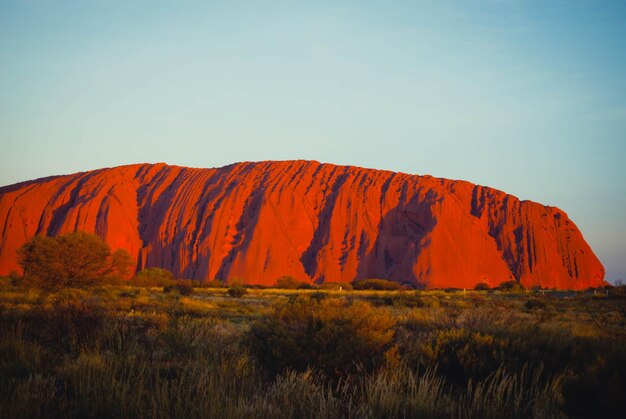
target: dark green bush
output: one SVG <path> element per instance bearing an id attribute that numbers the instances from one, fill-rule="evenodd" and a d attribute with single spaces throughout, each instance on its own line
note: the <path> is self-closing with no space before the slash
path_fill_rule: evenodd
<path id="1" fill-rule="evenodd" d="M 185 281 L 179 280 L 176 285 L 176 288 L 181 295 L 186 296 L 193 294 L 194 289 L 192 281 Z"/>
<path id="2" fill-rule="evenodd" d="M 475 290 L 480 291 L 490 290 L 491 288 L 489 284 L 482 282 L 478 283 L 477 283 L 474 288 Z"/>
<path id="3" fill-rule="evenodd" d="M 313 300 L 319 301 L 324 299 L 328 297 L 330 295 L 324 292 L 317 291 L 310 294 L 309 293 L 309 297 Z"/>
<path id="4" fill-rule="evenodd" d="M 285 289 L 294 289 L 298 288 L 301 283 L 302 282 L 293 277 L 289 276 L 282 276 L 276 280 L 275 285 L 276 288 Z"/>
<path id="5" fill-rule="evenodd" d="M 352 282 L 353 290 L 399 290 L 403 288 L 402 285 L 396 282 L 382 279 L 365 279 Z"/>
<path id="6" fill-rule="evenodd" d="M 528 299 L 524 304 L 524 308 L 528 310 L 545 309 L 546 307 L 546 303 L 538 299 Z"/>
<path id="7" fill-rule="evenodd" d="M 141 271 L 131 280 L 131 284 L 139 286 L 150 287 L 161 287 L 174 286 L 176 285 L 174 281 L 173 276 L 171 272 L 165 269 L 153 267 L 154 268 L 148 268 Z"/>
<path id="8" fill-rule="evenodd" d="M 524 287 L 518 282 L 514 280 L 510 280 L 512 281 L 507 281 L 503 282 L 498 285 L 497 289 L 504 291 L 524 291 Z"/>
<path id="9" fill-rule="evenodd" d="M 179 280 L 174 284 L 168 285 L 163 287 L 163 292 L 165 293 L 176 292 L 181 295 L 184 296 L 192 295 L 194 289 L 193 285 L 191 281 L 184 281 Z"/>
<path id="10" fill-rule="evenodd" d="M 422 299 L 419 294 L 407 292 L 408 293 L 401 293 L 389 295 L 369 295 L 363 298 L 367 301 L 376 306 L 391 306 L 400 307 L 417 308 L 424 307 L 425 303 Z"/>
<path id="11" fill-rule="evenodd" d="M 242 286 L 238 285 L 232 285 L 228 288 L 227 292 L 229 296 L 236 298 L 240 298 L 248 292 L 246 288 Z"/>

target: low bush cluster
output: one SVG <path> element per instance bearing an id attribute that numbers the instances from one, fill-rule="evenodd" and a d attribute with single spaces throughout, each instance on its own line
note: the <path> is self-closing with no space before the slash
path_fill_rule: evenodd
<path id="1" fill-rule="evenodd" d="M 175 286 L 176 283 L 172 273 L 165 269 L 153 267 L 154 268 L 147 268 L 137 273 L 131 281 L 131 285 L 146 287 L 160 287 Z"/>
<path id="2" fill-rule="evenodd" d="M 363 279 L 352 282 L 353 290 L 398 290 L 403 289 L 403 286 L 398 282 L 381 279 Z"/>
<path id="3" fill-rule="evenodd" d="M 232 297 L 236 298 L 240 298 L 244 296 L 244 295 L 248 293 L 248 290 L 244 287 L 240 285 L 231 285 L 227 290 L 227 294 Z"/>
<path id="4" fill-rule="evenodd" d="M 392 339 L 394 321 L 386 311 L 377 310 L 365 302 L 349 302 L 343 299 L 326 298 L 319 300 L 314 298 L 298 297 L 274 308 L 270 314 L 259 320 L 252 323 L 249 335 L 250 347 L 258 357 L 262 365 L 275 374 L 291 369 L 302 371 L 312 368 L 322 371 L 329 377 L 338 378 L 360 370 L 371 371 L 384 360 Z"/>
<path id="5" fill-rule="evenodd" d="M 492 287 L 488 284 L 484 282 L 480 282 L 475 285 L 474 289 L 478 291 L 483 291 L 492 289 L 490 288 Z"/>
<path id="6" fill-rule="evenodd" d="M 511 281 L 506 281 L 499 284 L 497 288 L 500 290 L 514 292 L 524 291 L 524 288 L 521 283 L 518 282 L 514 280 L 509 280 Z"/>
<path id="7" fill-rule="evenodd" d="M 307 282 L 304 282 L 290 276 L 282 276 L 276 280 L 274 287 L 281 289 L 310 289 L 314 287 L 314 286 Z"/>

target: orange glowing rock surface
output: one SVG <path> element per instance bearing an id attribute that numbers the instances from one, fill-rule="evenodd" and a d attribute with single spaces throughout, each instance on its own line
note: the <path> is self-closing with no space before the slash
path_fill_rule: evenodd
<path id="1" fill-rule="evenodd" d="M 576 289 L 603 285 L 604 269 L 575 225 L 562 210 L 515 198 L 501 191 L 460 181 L 305 161 L 238 163 L 221 168 L 201 169 L 154 164 L 133 165 L 36 180 L 0 188 L 0 275 L 19 269 L 15 251 L 34 234 L 55 235 L 78 230 L 98 233 L 113 249 L 126 248 L 137 261 L 137 268 L 162 267 L 171 270 L 177 278 L 212 279 L 242 278 L 246 283 L 272 285 L 280 276 L 289 275 L 306 282 L 347 281 L 363 278 L 384 278 L 428 288 L 471 288 L 481 281 L 493 286 L 515 278 L 524 285 Z"/>

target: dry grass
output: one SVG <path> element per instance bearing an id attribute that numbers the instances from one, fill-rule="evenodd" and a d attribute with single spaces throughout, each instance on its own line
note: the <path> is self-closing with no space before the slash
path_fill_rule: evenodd
<path id="1" fill-rule="evenodd" d="M 503 417 L 620 417 L 624 410 L 626 355 L 621 351 L 626 339 L 625 299 L 579 293 L 564 299 L 557 294 L 458 291 L 360 291 L 252 289 L 240 299 L 227 296 L 225 288 L 197 288 L 187 297 L 158 287 L 105 286 L 48 293 L 14 286 L 0 279 L 0 417 L 290 417 L 426 417 L 490 418 Z M 268 326 L 276 341 L 290 344 L 280 347 L 280 368 L 272 363 L 272 347 L 249 339 L 258 324 Z M 381 338 L 373 356 L 368 346 L 353 346 Z M 299 307 L 293 316 L 285 307 Z M 341 346 L 349 337 L 355 344 Z"/>

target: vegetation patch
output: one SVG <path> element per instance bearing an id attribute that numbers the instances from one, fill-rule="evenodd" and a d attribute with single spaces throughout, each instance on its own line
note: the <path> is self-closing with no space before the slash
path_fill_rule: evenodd
<path id="1" fill-rule="evenodd" d="M 436 418 L 621 417 L 625 410 L 626 330 L 626 308 L 617 288 L 599 296 L 592 291 L 566 294 L 546 290 L 515 293 L 500 290 L 459 292 L 402 290 L 292 289 L 252 289 L 232 284 L 229 289 L 202 287 L 191 281 L 176 282 L 160 271 L 149 271 L 143 287 L 133 278 L 113 286 L 104 279 L 62 287 L 39 287 L 22 280 L 0 279 L 0 404 L 3 417 L 228 417 L 255 418 L 278 417 L 431 417 Z M 171 284 L 154 286 L 164 274 L 166 280 L 189 288 L 190 292 Z M 245 294 L 232 296 L 232 290 L 243 290 Z"/>

